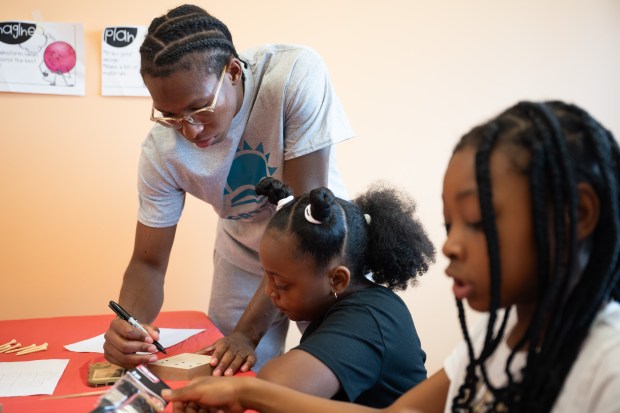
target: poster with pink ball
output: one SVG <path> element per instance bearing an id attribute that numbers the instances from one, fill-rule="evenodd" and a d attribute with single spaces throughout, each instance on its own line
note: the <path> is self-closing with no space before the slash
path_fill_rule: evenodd
<path id="1" fill-rule="evenodd" d="M 78 23 L 66 23 L 19 21 L 0 21 L 0 92 L 12 92 L 46 94 L 75 95 L 83 96 L 85 92 L 84 46 L 84 37 L 82 25 Z"/>

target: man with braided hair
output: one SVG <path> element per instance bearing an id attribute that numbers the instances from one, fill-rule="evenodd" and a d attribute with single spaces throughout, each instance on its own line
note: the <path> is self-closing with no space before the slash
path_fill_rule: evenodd
<path id="1" fill-rule="evenodd" d="M 163 284 L 177 225 L 188 193 L 210 204 L 219 217 L 214 248 L 214 272 L 208 315 L 225 336 L 204 351 L 212 353 L 213 375 L 231 375 L 238 370 L 247 371 L 253 366 L 257 369 L 274 356 L 282 352 L 288 325 L 287 317 L 278 312 L 263 292 L 264 288 L 257 250 L 262 233 L 275 208 L 254 192 L 255 185 L 265 176 L 284 181 L 297 195 L 325 185 L 340 197 L 347 197 L 336 163 L 332 145 L 353 137 L 353 132 L 334 90 L 322 58 L 309 48 L 287 45 L 266 45 L 238 55 L 227 26 L 198 6 L 184 4 L 153 20 L 141 48 L 141 74 L 153 100 L 151 119 L 156 123 L 143 143 L 138 176 L 139 210 L 133 254 L 125 273 L 119 299 L 120 304 L 142 322 L 152 323 L 163 305 Z M 104 354 L 110 362 L 126 367 L 156 360 L 156 354 L 135 354 L 139 352 L 156 352 L 152 343 L 159 335 L 156 328 L 145 324 L 150 336 L 146 337 L 126 323 L 114 319 L 105 335 Z"/>

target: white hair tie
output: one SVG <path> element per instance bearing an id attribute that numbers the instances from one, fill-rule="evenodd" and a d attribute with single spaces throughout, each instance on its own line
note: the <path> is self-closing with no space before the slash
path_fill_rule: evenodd
<path id="1" fill-rule="evenodd" d="M 276 212 L 278 211 L 285 206 L 285 205 L 294 200 L 294 196 L 292 195 L 290 195 L 286 197 L 279 200 L 276 207 Z"/>
<path id="2" fill-rule="evenodd" d="M 305 209 L 305 217 L 308 222 L 315 224 L 322 224 L 322 222 L 317 220 L 312 216 L 311 210 L 311 206 L 309 203 Z"/>

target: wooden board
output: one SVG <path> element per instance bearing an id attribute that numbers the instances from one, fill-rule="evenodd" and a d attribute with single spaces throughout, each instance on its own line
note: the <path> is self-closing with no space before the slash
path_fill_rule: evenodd
<path id="1" fill-rule="evenodd" d="M 192 353 L 182 353 L 177 355 L 162 359 L 148 365 L 149 370 L 163 380 L 189 380 L 195 377 L 202 376 L 207 376 L 211 375 L 213 369 L 210 365 L 211 356 Z"/>
<path id="2" fill-rule="evenodd" d="M 97 362 L 89 365 L 88 372 L 87 384 L 92 387 L 105 386 L 113 385 L 117 381 L 123 376 L 125 369 L 121 367 L 108 362 Z"/>

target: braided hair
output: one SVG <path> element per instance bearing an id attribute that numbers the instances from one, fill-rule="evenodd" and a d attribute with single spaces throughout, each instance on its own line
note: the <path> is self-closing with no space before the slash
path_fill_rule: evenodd
<path id="1" fill-rule="evenodd" d="M 470 360 L 465 379 L 452 403 L 452 412 L 469 412 L 476 395 L 476 387 L 482 380 L 493 395 L 493 402 L 487 405 L 488 411 L 531 412 L 550 412 L 597 313 L 606 302 L 620 299 L 620 149 L 612 134 L 584 110 L 574 105 L 556 101 L 543 102 L 521 102 L 465 135 L 456 146 L 454 152 L 470 146 L 476 149 L 476 177 L 490 263 L 491 285 L 490 315 L 481 355 L 475 356 L 467 328 L 462 302 L 457 301 L 460 322 L 468 347 Z M 493 149 L 500 148 L 510 155 L 513 168 L 529 178 L 532 196 L 533 226 L 537 251 L 538 301 L 533 318 L 525 333 L 510 354 L 505 367 L 507 385 L 502 388 L 494 387 L 488 380 L 484 363 L 493 352 L 502 338 L 509 310 L 505 314 L 502 324 L 496 329 L 501 277 L 499 265 L 500 253 L 493 209 L 489 160 Z M 600 216 L 596 227 L 584 244 L 589 253 L 589 259 L 583 272 L 576 271 L 578 202 L 577 185 L 580 181 L 592 185 L 600 201 Z M 511 376 L 510 365 L 517 351 L 524 348 L 529 344 L 526 360 L 520 379 Z"/>
<path id="2" fill-rule="evenodd" d="M 219 73 L 232 56 L 239 58 L 233 43 L 231 34 L 226 25 L 198 6 L 186 4 L 170 10 L 167 14 L 152 20 L 145 39 L 140 48 L 141 60 L 141 76 L 148 75 L 152 77 L 165 77 L 179 69 L 190 70 L 193 64 L 204 68 L 207 74 Z"/>
<path id="3" fill-rule="evenodd" d="M 415 202 L 405 194 L 378 182 L 352 202 L 337 198 L 328 188 L 318 188 L 305 195 L 296 198 L 279 209 L 269 222 L 266 231 L 272 230 L 285 231 L 296 235 L 299 253 L 311 256 L 318 268 L 324 268 L 334 257 L 340 257 L 351 273 L 352 282 L 364 280 L 367 273 L 372 272 L 373 281 L 394 290 L 405 290 L 409 283 L 414 284 L 417 276 L 426 272 L 435 258 L 435 249 L 420 222 L 414 216 Z M 255 188 L 257 195 L 266 195 L 270 203 L 275 204 L 291 195 L 291 189 L 277 180 L 269 177 L 263 179 Z"/>

